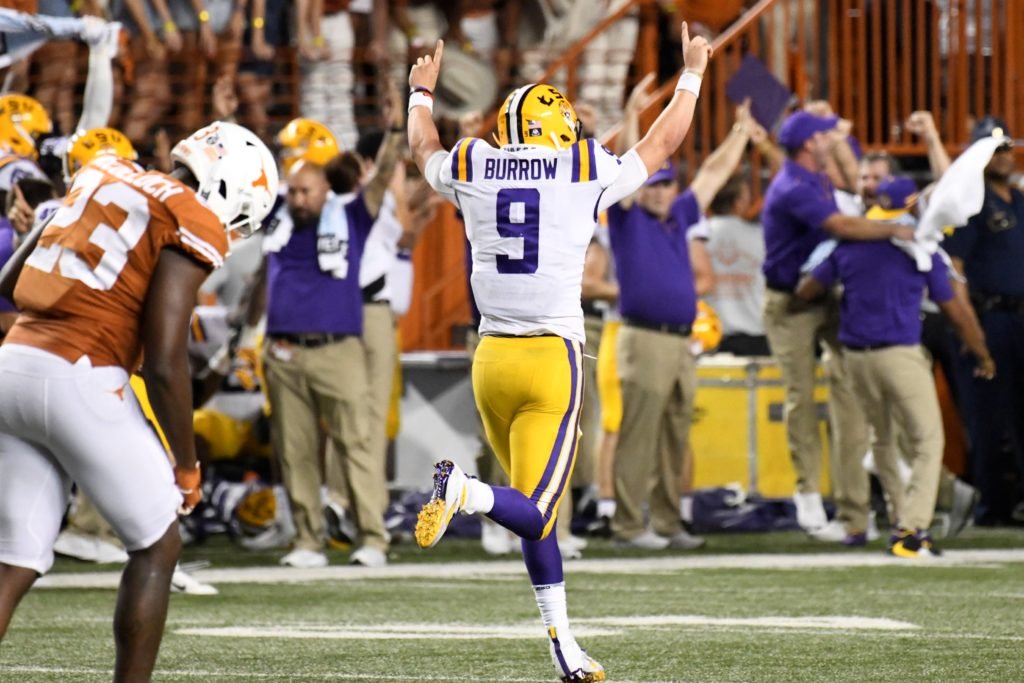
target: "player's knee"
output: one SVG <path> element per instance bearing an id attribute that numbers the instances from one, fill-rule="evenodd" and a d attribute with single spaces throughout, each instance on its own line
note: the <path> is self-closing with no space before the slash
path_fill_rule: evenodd
<path id="1" fill-rule="evenodd" d="M 182 548 L 181 536 L 176 519 L 168 528 L 166 532 L 155 542 L 142 550 L 130 553 L 134 556 L 146 557 L 164 566 L 175 566 L 180 556 Z"/>

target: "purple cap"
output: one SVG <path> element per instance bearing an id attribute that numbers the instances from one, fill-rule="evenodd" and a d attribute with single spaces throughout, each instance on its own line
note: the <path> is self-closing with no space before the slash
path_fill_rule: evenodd
<path id="1" fill-rule="evenodd" d="M 869 210 L 866 217 L 873 220 L 890 220 L 909 211 L 916 202 L 918 193 L 918 189 L 914 180 L 906 176 L 890 176 L 880 182 L 876 192 L 877 205 Z"/>
<path id="2" fill-rule="evenodd" d="M 829 131 L 835 128 L 839 120 L 837 116 L 822 117 L 802 110 L 789 115 L 783 122 L 778 133 L 778 141 L 780 145 L 788 149 L 794 149 L 799 148 L 816 133 Z"/>
<path id="3" fill-rule="evenodd" d="M 678 180 L 675 167 L 671 160 L 667 160 L 662 167 L 649 176 L 644 185 L 650 185 L 663 182 L 673 182 Z"/>

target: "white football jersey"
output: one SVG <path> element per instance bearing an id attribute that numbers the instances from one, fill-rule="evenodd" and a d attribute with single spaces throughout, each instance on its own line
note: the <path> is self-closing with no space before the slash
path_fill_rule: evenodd
<path id="1" fill-rule="evenodd" d="M 426 176 L 433 187 L 461 209 L 472 254 L 471 286 L 481 315 L 480 333 L 524 336 L 550 334 L 582 342 L 585 338 L 581 302 L 581 284 L 586 251 L 596 225 L 598 211 L 638 189 L 648 174 L 635 152 L 619 158 L 591 138 L 559 151 L 532 145 L 508 145 L 498 150 L 477 137 L 460 140 L 448 155 L 436 154 L 428 164 Z"/>

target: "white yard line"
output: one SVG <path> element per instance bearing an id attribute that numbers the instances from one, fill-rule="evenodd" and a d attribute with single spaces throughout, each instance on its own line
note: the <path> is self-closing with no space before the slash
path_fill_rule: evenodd
<path id="1" fill-rule="evenodd" d="M 684 556 L 578 560 L 566 563 L 566 574 L 652 574 L 711 569 L 796 570 L 894 566 L 926 569 L 959 566 L 995 565 L 1024 562 L 1024 549 L 996 549 L 992 550 L 948 550 L 941 558 L 913 561 L 888 556 L 878 551 L 870 552 L 799 554 L 695 555 Z M 454 562 L 439 564 L 394 564 L 375 569 L 343 565 L 314 569 L 300 569 L 274 566 L 199 570 L 193 574 L 200 581 L 216 584 L 250 583 L 257 584 L 278 584 L 377 579 L 430 579 L 435 580 L 522 575 L 526 572 L 521 560 Z M 120 570 L 104 572 L 50 574 L 35 584 L 40 587 L 73 588 L 116 588 L 120 579 Z"/>

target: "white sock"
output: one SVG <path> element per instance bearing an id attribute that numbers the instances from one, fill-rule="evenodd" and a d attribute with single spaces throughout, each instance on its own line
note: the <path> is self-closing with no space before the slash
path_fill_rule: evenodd
<path id="1" fill-rule="evenodd" d="M 537 603 L 545 629 L 549 631 L 552 627 L 556 629 L 560 643 L 564 646 L 571 642 L 575 642 L 570 630 L 568 620 L 565 587 L 565 582 L 554 584 L 533 586 Z"/>
<path id="2" fill-rule="evenodd" d="M 486 514 L 492 510 L 494 506 L 494 494 L 492 488 L 488 485 L 475 478 L 467 478 L 467 494 L 466 503 L 462 510 L 463 514 L 472 514 L 479 513 Z"/>
<path id="3" fill-rule="evenodd" d="M 693 519 L 693 499 L 692 495 L 685 495 L 680 497 L 680 516 L 682 520 L 688 523 L 692 523 Z"/>
<path id="4" fill-rule="evenodd" d="M 616 510 L 616 500 L 613 498 L 603 498 L 598 500 L 597 505 L 597 517 L 602 518 L 610 518 L 614 517 Z"/>

